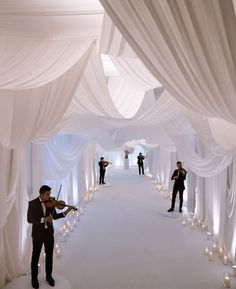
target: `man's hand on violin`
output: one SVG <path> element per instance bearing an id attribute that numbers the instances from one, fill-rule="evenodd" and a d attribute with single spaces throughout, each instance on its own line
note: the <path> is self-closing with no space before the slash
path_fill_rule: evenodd
<path id="1" fill-rule="evenodd" d="M 65 214 L 67 214 L 72 210 L 77 209 L 73 206 L 68 206 L 68 208 L 65 212 Z"/>
<path id="2" fill-rule="evenodd" d="M 50 216 L 48 216 L 44 218 L 45 223 L 46 222 L 50 222 L 50 224 L 53 220 L 54 219 Z"/>

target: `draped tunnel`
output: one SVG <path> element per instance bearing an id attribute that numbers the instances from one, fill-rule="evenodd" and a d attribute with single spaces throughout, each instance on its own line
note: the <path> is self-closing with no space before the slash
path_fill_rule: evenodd
<path id="1" fill-rule="evenodd" d="M 236 263 L 236 156 L 235 45 L 235 0 L 138 0 L 119 1 L 113 0 L 6 1 L 2 0 L 0 4 L 0 250 L 0 288 L 43 288 L 49 284 L 59 288 L 107 289 L 210 288 L 235 287 Z M 70 206 L 61 211 L 44 207 L 47 194 L 56 197 L 61 186 L 60 198 Z M 175 208 L 169 206 L 177 193 Z M 45 281 L 44 270 L 45 263 L 47 275 Z M 45 251 L 38 248 L 44 243 Z M 78 259 L 79 266 L 71 259 Z M 78 207 L 74 212 L 70 205 Z M 177 161 L 183 162 L 177 168 Z M 50 271 L 54 262 L 54 272 Z"/>

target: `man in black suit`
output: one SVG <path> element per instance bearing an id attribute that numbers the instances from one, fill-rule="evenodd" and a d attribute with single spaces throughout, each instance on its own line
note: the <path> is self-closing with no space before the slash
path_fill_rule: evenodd
<path id="1" fill-rule="evenodd" d="M 174 211 L 176 197 L 178 192 L 179 192 L 180 205 L 179 206 L 179 212 L 182 213 L 183 197 L 183 193 L 185 189 L 184 180 L 185 182 L 187 172 L 182 166 L 182 164 L 179 160 L 177 163 L 177 168 L 174 172 L 171 178 L 171 180 L 175 180 L 173 189 L 172 200 L 171 208 L 167 211 L 170 212 Z"/>
<path id="2" fill-rule="evenodd" d="M 109 162 L 104 160 L 104 157 L 101 157 L 99 162 L 98 163 L 98 164 L 100 168 L 99 184 L 102 185 L 100 184 L 105 184 L 105 179 L 104 181 L 105 177 L 106 168 L 109 164 Z"/>
<path id="3" fill-rule="evenodd" d="M 144 175 L 144 162 L 143 162 L 145 158 L 142 154 L 141 151 L 137 157 L 137 162 L 139 170 L 139 175 L 141 175 L 141 170 L 143 175 Z"/>
<path id="4" fill-rule="evenodd" d="M 51 189 L 49 186 L 43 185 L 39 191 L 39 197 L 29 202 L 28 210 L 27 215 L 27 221 L 33 224 L 32 229 L 32 233 L 33 249 L 31 263 L 31 280 L 33 288 L 39 288 L 38 275 L 38 264 L 41 251 L 43 244 L 45 249 L 46 259 L 45 270 L 46 268 L 46 279 L 51 287 L 55 285 L 55 281 L 52 277 L 53 260 L 54 238 L 53 220 L 65 217 L 68 213 L 73 207 L 69 206 L 65 212 L 61 213 L 56 212 L 55 208 L 46 208 L 45 202 L 50 199 Z"/>

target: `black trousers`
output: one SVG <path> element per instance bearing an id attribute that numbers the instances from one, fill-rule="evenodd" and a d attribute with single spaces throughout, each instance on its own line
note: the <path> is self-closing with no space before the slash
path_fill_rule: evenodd
<path id="1" fill-rule="evenodd" d="M 105 170 L 100 170 L 99 184 L 104 184 L 105 182 L 104 183 L 105 174 Z"/>
<path id="2" fill-rule="evenodd" d="M 144 168 L 143 163 L 139 163 L 141 164 L 138 164 L 139 171 L 139 175 L 141 175 L 141 170 L 143 175 L 144 175 Z"/>
<path id="3" fill-rule="evenodd" d="M 180 202 L 179 209 L 182 209 L 183 201 L 183 194 L 184 190 L 183 188 L 179 188 L 174 186 L 172 196 L 172 201 L 171 208 L 174 209 L 175 205 L 176 197 L 178 192 L 179 192 L 179 196 Z"/>
<path id="4" fill-rule="evenodd" d="M 46 276 L 51 276 L 53 267 L 53 258 L 54 240 L 54 236 L 52 232 L 51 232 L 47 229 L 45 229 L 43 234 L 38 237 L 34 236 L 33 235 L 32 241 L 33 239 L 33 249 L 31 263 L 31 274 L 32 280 L 33 280 L 37 279 L 38 275 L 38 266 L 41 250 L 44 243 L 45 252 L 46 256 L 45 265 Z"/>

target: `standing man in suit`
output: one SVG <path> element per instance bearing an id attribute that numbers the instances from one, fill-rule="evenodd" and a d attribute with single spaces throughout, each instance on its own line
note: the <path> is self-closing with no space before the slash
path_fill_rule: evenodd
<path id="1" fill-rule="evenodd" d="M 139 170 L 139 175 L 141 175 L 141 170 L 143 175 L 144 175 L 144 162 L 143 162 L 145 158 L 142 154 L 141 151 L 137 157 L 137 162 Z"/>
<path id="2" fill-rule="evenodd" d="M 184 180 L 185 182 L 187 172 L 182 166 L 182 164 L 179 160 L 177 163 L 177 168 L 174 172 L 171 178 L 171 180 L 175 180 L 174 184 L 172 197 L 172 201 L 171 208 L 167 211 L 170 212 L 174 211 L 175 206 L 175 202 L 178 191 L 179 193 L 180 203 L 179 208 L 179 212 L 182 213 L 183 197 L 183 193 L 185 189 Z"/>
<path id="3" fill-rule="evenodd" d="M 27 221 L 32 224 L 32 233 L 33 249 L 31 263 L 31 280 L 33 288 L 39 288 L 38 275 L 38 264 L 41 251 L 43 244 L 45 249 L 46 257 L 46 262 L 45 266 L 46 272 L 46 279 L 50 286 L 55 286 L 55 281 L 52 276 L 53 262 L 54 237 L 53 220 L 65 217 L 74 207 L 70 206 L 68 208 L 65 212 L 59 213 L 56 212 L 55 208 L 46 208 L 45 202 L 50 199 L 51 189 L 48 185 L 43 185 L 39 191 L 39 197 L 29 202 L 28 210 L 27 215 Z"/>
<path id="4" fill-rule="evenodd" d="M 99 173 L 100 171 L 99 181 L 99 185 L 104 184 L 105 184 L 105 180 L 104 182 L 105 176 L 106 168 L 109 164 L 109 162 L 104 160 L 104 157 L 101 157 L 99 163 L 98 161 L 99 168 L 100 166 Z"/>

